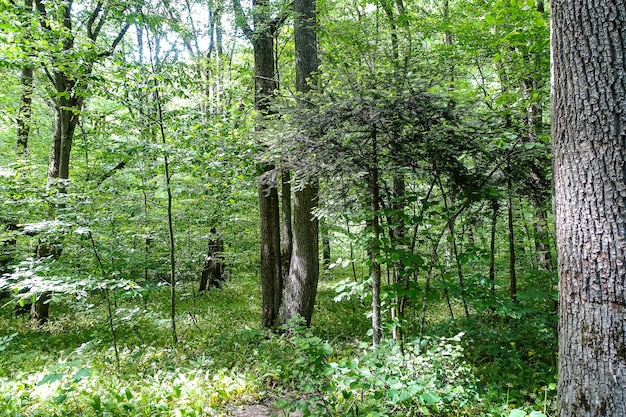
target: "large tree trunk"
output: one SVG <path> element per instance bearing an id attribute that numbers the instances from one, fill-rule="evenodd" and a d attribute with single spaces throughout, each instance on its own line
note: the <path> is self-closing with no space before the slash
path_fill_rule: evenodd
<path id="1" fill-rule="evenodd" d="M 274 327 L 277 323 L 282 291 L 280 236 L 279 200 L 274 173 L 272 166 L 268 166 L 265 175 L 260 175 L 259 193 L 260 228 L 261 248 L 261 275 L 262 297 L 262 327 Z"/>
<path id="2" fill-rule="evenodd" d="M 262 315 L 261 319 L 263 327 L 273 327 L 277 325 L 282 292 L 280 236 L 280 219 L 279 204 L 275 168 L 273 164 L 267 163 L 262 167 L 259 177 L 259 200 L 260 222 L 261 257 Z M 270 17 L 268 0 L 253 0 L 253 17 L 254 29 L 248 25 L 241 4 L 240 0 L 233 0 L 232 3 L 238 24 L 253 46 L 254 54 L 255 92 L 255 107 L 263 117 L 272 113 L 270 105 L 278 86 L 275 76 L 274 43 L 274 32 L 280 22 L 273 22 Z M 261 129 L 261 125 L 256 128 Z"/>
<path id="3" fill-rule="evenodd" d="M 626 169 L 626 5 L 621 1 L 592 2 L 580 0 L 552 0 L 552 114 L 556 232 L 559 280 L 559 352 L 558 415 L 562 417 L 588 416 L 626 417 L 626 228 L 626 179 L 624 173 Z"/>
<path id="4" fill-rule="evenodd" d="M 295 190 L 294 195 L 294 205 L 293 250 L 289 270 L 289 274 L 283 292 L 280 322 L 284 323 L 296 315 L 300 315 L 310 324 L 316 295 L 319 276 L 318 220 L 313 215 L 318 199 L 318 187 L 315 179 L 308 179 L 302 187 Z M 296 88 L 298 92 L 305 94 L 310 90 L 310 81 L 317 69 L 316 10 L 314 0 L 294 0 L 295 13 L 294 28 L 294 34 L 296 57 Z M 300 106 L 306 105 L 301 101 Z"/>
<path id="5" fill-rule="evenodd" d="M 283 282 L 285 282 L 288 278 L 293 249 L 292 207 L 291 188 L 291 176 L 289 170 L 283 169 L 281 172 L 281 239 L 282 246 L 281 251 L 281 270 Z"/>
<path id="6" fill-rule="evenodd" d="M 310 325 L 314 304 L 316 297 L 319 273 L 318 232 L 318 220 L 312 216 L 312 210 L 316 206 L 317 188 L 310 184 L 300 191 L 296 192 L 294 198 L 294 208 L 293 249 L 288 278 L 284 285 L 280 318 L 281 323 L 285 323 L 294 316 L 299 315 L 305 319 L 307 325 Z"/>
<path id="7" fill-rule="evenodd" d="M 268 164 L 264 168 L 259 180 L 259 195 L 261 243 L 262 247 L 261 256 L 262 312 L 262 326 L 267 327 L 274 327 L 277 323 L 282 291 L 279 202 L 276 177 L 274 165 Z M 255 28 L 266 28 L 260 31 L 256 31 L 252 40 L 254 47 L 255 75 L 255 107 L 265 116 L 271 112 L 270 105 L 277 88 L 274 71 L 273 36 L 269 27 L 269 18 L 264 11 L 257 11 L 255 15 Z M 259 0 L 255 3 L 261 8 L 267 8 L 267 2 Z"/>

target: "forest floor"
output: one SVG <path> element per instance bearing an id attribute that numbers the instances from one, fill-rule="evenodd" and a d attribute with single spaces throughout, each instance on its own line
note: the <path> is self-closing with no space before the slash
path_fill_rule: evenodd
<path id="1" fill-rule="evenodd" d="M 262 403 L 256 404 L 249 404 L 236 407 L 232 412 L 232 417 L 302 417 L 302 412 L 298 410 L 290 412 L 288 411 L 278 409 L 274 406 Z"/>
<path id="2" fill-rule="evenodd" d="M 404 410 L 404 415 L 432 414 L 449 417 L 463 415 L 508 417 L 526 412 L 533 417 L 553 414 L 556 394 L 551 313 L 530 304 L 500 307 L 502 313 L 477 314 L 464 318 L 449 319 L 447 304 L 435 296 L 429 302 L 425 333 L 430 336 L 416 340 L 419 312 L 408 312 L 404 348 L 388 340 L 375 350 L 369 341 L 368 297 L 338 294 L 337 288 L 348 285 L 338 279 L 325 278 L 320 285 L 312 329 L 295 325 L 278 334 L 260 328 L 260 287 L 254 275 L 243 275 L 219 288 L 201 296 L 194 292 L 195 282 L 178 286 L 178 343 L 173 343 L 169 318 L 169 289 L 159 285 L 140 297 L 118 290 L 113 320 L 115 339 L 112 335 L 105 300 L 98 294 L 77 302 L 74 297 L 55 299 L 49 323 L 39 327 L 23 316 L 15 317 L 11 306 L 0 302 L 0 417 L 130 416 L 239 417 L 287 417 L 341 415 L 396 415 L 396 410 Z"/>

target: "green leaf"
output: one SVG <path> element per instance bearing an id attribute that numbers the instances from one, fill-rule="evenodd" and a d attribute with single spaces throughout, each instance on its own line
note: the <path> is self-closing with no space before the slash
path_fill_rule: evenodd
<path id="1" fill-rule="evenodd" d="M 91 373 L 91 372 L 90 368 L 83 368 L 78 371 L 71 377 L 73 381 L 77 382 L 84 378 L 89 377 Z"/>
<path id="2" fill-rule="evenodd" d="M 67 395 L 65 394 L 63 394 L 53 398 L 56 404 L 60 404 L 64 402 L 67 398 Z"/>
<path id="3" fill-rule="evenodd" d="M 523 410 L 517 409 L 511 410 L 509 417 L 526 417 L 526 412 Z"/>
<path id="4" fill-rule="evenodd" d="M 54 373 L 44 376 L 42 380 L 37 383 L 37 387 L 48 383 L 52 383 L 61 380 L 64 376 L 64 374 L 60 373 Z"/>
<path id="5" fill-rule="evenodd" d="M 421 394 L 420 398 L 427 404 L 430 405 L 434 405 L 440 402 L 441 398 L 436 394 L 432 392 L 426 392 L 422 394 Z"/>

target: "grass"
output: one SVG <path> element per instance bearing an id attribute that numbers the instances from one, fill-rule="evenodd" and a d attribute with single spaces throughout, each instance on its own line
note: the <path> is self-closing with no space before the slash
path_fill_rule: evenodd
<path id="1" fill-rule="evenodd" d="M 277 335 L 260 328 L 260 288 L 253 274 L 241 274 L 219 289 L 197 296 L 194 282 L 180 285 L 177 320 L 179 343 L 173 346 L 169 321 L 169 293 L 166 287 L 154 287 L 144 300 L 118 298 L 114 323 L 119 346 L 120 368 L 116 369 L 113 341 L 107 322 L 106 307 L 101 295 L 93 295 L 85 302 L 66 301 L 52 305 L 50 322 L 38 327 L 24 317 L 13 317 L 10 305 L 0 308 L 0 416 L 225 416 L 233 405 L 269 399 L 319 397 L 318 402 L 346 413 L 355 413 L 346 398 L 359 391 L 384 396 L 387 402 L 404 401 L 392 404 L 396 410 L 411 410 L 403 396 L 406 389 L 423 389 L 414 385 L 398 385 L 397 395 L 390 393 L 394 378 L 403 383 L 409 380 L 401 367 L 397 369 L 368 347 L 368 302 L 355 297 L 336 302 L 333 281 L 327 278 L 321 282 L 313 327 Z M 537 332 L 541 325 L 529 326 L 526 320 L 511 321 L 488 315 L 476 315 L 467 319 L 450 321 L 443 307 L 434 304 L 428 318 L 430 335 L 450 337 L 461 331 L 466 332 L 461 343 L 463 357 L 455 357 L 455 363 L 466 363 L 476 380 L 462 383 L 461 389 L 477 389 L 471 403 L 448 410 L 447 415 L 509 415 L 511 407 L 540 410 L 550 414 L 555 394 L 553 386 L 554 369 L 550 368 L 549 346 L 550 334 Z M 426 402 L 422 407 L 396 415 L 421 415 L 432 398 L 421 394 Z M 383 389 L 379 379 L 372 380 L 373 375 L 386 375 Z M 449 364 L 436 371 L 448 372 L 456 366 Z M 440 361 L 439 354 L 432 353 L 431 364 Z M 397 353 L 400 362 L 408 356 Z M 368 403 L 362 398 L 362 413 Z M 446 407 L 435 405 L 443 414 Z"/>

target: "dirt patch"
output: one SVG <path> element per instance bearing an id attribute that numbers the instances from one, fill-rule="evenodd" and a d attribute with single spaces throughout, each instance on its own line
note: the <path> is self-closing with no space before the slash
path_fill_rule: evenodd
<path id="1" fill-rule="evenodd" d="M 290 412 L 278 409 L 274 406 L 262 403 L 254 404 L 242 405 L 233 409 L 229 415 L 236 417 L 301 417 L 302 415 L 301 411 Z"/>

